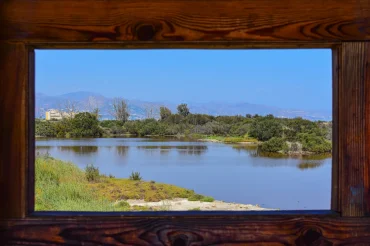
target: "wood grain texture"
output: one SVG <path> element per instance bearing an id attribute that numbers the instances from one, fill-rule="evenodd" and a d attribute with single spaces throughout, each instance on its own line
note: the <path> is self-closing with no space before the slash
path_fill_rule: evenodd
<path id="1" fill-rule="evenodd" d="M 369 245 L 370 239 L 370 218 L 323 218 L 319 216 L 297 217 L 284 217 L 280 216 L 266 217 L 251 216 L 247 217 L 218 218 L 202 217 L 195 218 L 187 217 L 127 218 L 93 218 L 67 219 L 55 218 L 51 219 L 43 218 L 36 219 L 14 220 L 0 223 L 3 229 L 0 230 L 0 236 L 3 245 L 59 245 L 63 244 L 74 245 L 134 245 L 151 246 L 174 245 L 288 245 Z"/>
<path id="2" fill-rule="evenodd" d="M 338 128 L 339 120 L 339 97 L 338 92 L 339 94 L 340 74 L 341 70 L 339 64 L 340 66 L 341 52 L 341 46 L 338 46 L 332 49 L 332 111 L 332 170 L 332 174 L 331 181 L 332 179 L 331 188 L 331 209 L 334 211 L 340 212 L 340 199 L 341 197 L 339 185 L 339 175 L 340 171 L 339 158 L 338 160 L 339 154 L 339 138 L 338 140 L 339 134 Z"/>
<path id="3" fill-rule="evenodd" d="M 370 55 L 370 43 L 360 42 L 351 42 L 347 43 L 343 43 L 341 50 L 339 81 L 339 100 L 338 104 L 339 112 L 339 132 L 338 136 L 339 148 L 339 153 L 338 157 L 339 163 L 339 170 L 341 210 L 343 216 L 365 216 L 369 211 L 369 200 L 370 196 L 369 189 L 369 173 L 370 137 L 369 132 L 370 122 L 369 118 L 370 96 L 370 81 L 368 64 Z"/>
<path id="4" fill-rule="evenodd" d="M 339 41 L 370 40 L 370 0 L 285 0 L 281 1 L 269 0 L 218 0 L 206 1 L 184 0 L 128 0 L 122 1 L 116 0 L 9 0 L 2 2 L 2 20 L 3 24 L 0 33 L 0 40 L 6 40 L 34 42 L 89 42 L 112 41 L 170 41 L 174 42 L 189 41 L 296 41 L 317 42 Z"/>
<path id="5" fill-rule="evenodd" d="M 364 199 L 363 203 L 365 212 L 365 215 L 370 217 L 370 87 L 370 43 L 366 43 L 365 47 L 366 47 L 365 53 L 364 76 L 365 85 L 368 86 L 365 90 L 364 94 L 365 100 L 364 105 L 365 103 L 365 134 L 364 132 L 365 140 L 365 150 L 366 156 L 364 166 Z"/>
<path id="6" fill-rule="evenodd" d="M 35 109 L 36 103 L 35 98 L 36 94 L 35 87 L 35 52 L 33 48 L 28 47 L 28 79 L 27 86 L 28 96 L 27 101 L 26 110 L 28 110 L 28 130 L 27 134 L 28 138 L 28 144 L 27 149 L 28 153 L 28 157 L 25 161 L 27 166 L 26 167 L 26 188 L 26 199 L 27 215 L 31 214 L 34 210 L 35 206 L 35 149 L 36 142 L 35 135 Z"/>
<path id="7" fill-rule="evenodd" d="M 28 106 L 27 100 L 28 98 L 28 52 L 24 44 L 18 43 L 14 44 L 4 43 L 0 43 L 0 127 L 1 131 L 0 144 L 0 197 L 1 203 L 0 218 L 21 218 L 25 216 L 26 210 L 26 188 L 26 163 L 28 159 Z"/>
<path id="8" fill-rule="evenodd" d="M 286 42 L 281 42 L 273 41 L 269 42 L 247 41 L 249 42 L 241 41 L 199 41 L 195 42 L 189 41 L 163 41 L 159 42 L 153 41 L 144 42 L 136 41 L 126 41 L 124 42 L 118 41 L 116 42 L 54 42 L 50 43 L 40 42 L 32 42 L 31 46 L 36 49 L 231 49 L 277 49 L 281 48 L 284 49 L 323 48 L 333 48 L 341 43 L 337 41 L 327 42 L 299 42 L 301 41 L 293 42 L 288 41 Z"/>
<path id="9" fill-rule="evenodd" d="M 185 0 L 121 0 L 8 0 L 0 2 L 0 198 L 0 245 L 204 245 L 370 245 L 370 217 L 363 217 L 370 214 L 370 74 L 369 67 L 370 43 L 357 41 L 370 41 L 370 0 L 302 0 L 298 1 L 250 0 L 221 0 L 207 1 Z M 34 99 L 34 65 L 32 61 L 34 55 L 24 44 L 40 48 L 270 48 L 332 47 L 339 44 L 333 55 L 333 89 L 334 115 L 333 138 L 336 143 L 333 150 L 332 209 L 340 212 L 342 216 L 300 214 L 260 215 L 248 216 L 235 214 L 228 216 L 187 216 L 158 214 L 145 216 L 90 217 L 83 213 L 66 217 L 49 216 L 20 219 L 33 212 L 33 169 L 34 141 L 33 137 Z"/>

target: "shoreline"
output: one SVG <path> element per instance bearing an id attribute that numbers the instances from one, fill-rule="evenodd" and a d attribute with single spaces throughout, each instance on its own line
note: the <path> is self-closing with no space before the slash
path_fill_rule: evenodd
<path id="1" fill-rule="evenodd" d="M 145 181 L 140 179 L 126 178 L 116 178 L 112 175 L 107 175 L 99 173 L 99 169 L 92 166 L 88 169 L 83 170 L 73 163 L 60 160 L 50 157 L 42 157 L 36 157 L 36 170 L 38 178 L 35 183 L 36 187 L 35 196 L 35 210 L 40 211 L 46 210 L 57 211 L 67 210 L 70 211 L 179 211 L 225 211 L 280 210 L 276 209 L 263 208 L 258 205 L 246 204 L 216 200 L 212 197 L 196 193 L 195 191 L 182 187 L 173 184 L 161 183 L 153 181 Z"/>
<path id="2" fill-rule="evenodd" d="M 196 139 L 196 141 L 207 142 L 219 143 L 230 144 L 226 141 L 223 141 L 215 139 Z M 249 145 L 256 146 L 261 142 L 254 142 L 242 141 L 240 142 L 230 142 L 230 143 L 235 144 Z"/>
<path id="3" fill-rule="evenodd" d="M 263 208 L 258 205 L 233 203 L 216 200 L 212 202 L 190 201 L 184 198 L 175 198 L 173 199 L 167 199 L 156 202 L 147 202 L 143 200 L 131 199 L 125 200 L 131 207 L 135 208 L 135 207 L 139 208 L 144 207 L 151 211 L 165 210 L 168 211 L 274 211 L 280 209 L 275 209 Z M 118 203 L 123 200 L 119 200 L 114 203 L 116 204 Z"/>

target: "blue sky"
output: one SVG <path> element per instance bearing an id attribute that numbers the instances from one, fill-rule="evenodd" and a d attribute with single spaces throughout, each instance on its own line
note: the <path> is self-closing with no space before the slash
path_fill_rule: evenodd
<path id="1" fill-rule="evenodd" d="M 82 91 L 96 92 L 108 97 L 114 97 L 119 96 L 128 99 L 137 99 L 149 101 L 170 101 L 178 104 L 183 101 L 200 102 L 246 102 L 286 108 L 321 110 L 331 110 L 332 100 L 331 90 L 332 86 L 331 55 L 331 49 L 294 49 L 289 50 L 36 50 L 36 91 L 50 95 L 58 95 L 71 92 Z"/>

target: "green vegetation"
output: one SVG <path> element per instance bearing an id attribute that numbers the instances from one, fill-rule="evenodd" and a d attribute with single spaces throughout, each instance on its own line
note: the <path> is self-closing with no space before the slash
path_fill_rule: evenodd
<path id="1" fill-rule="evenodd" d="M 265 142 L 264 141 L 261 145 L 261 151 L 266 152 L 278 152 L 282 150 L 287 150 L 288 148 L 288 146 L 284 139 L 279 137 L 273 137 L 271 138 Z"/>
<path id="2" fill-rule="evenodd" d="M 214 198 L 212 197 L 207 196 L 203 198 L 199 201 L 204 202 L 213 202 L 214 200 Z"/>
<path id="3" fill-rule="evenodd" d="M 302 144 L 302 149 L 306 151 L 309 151 L 317 153 L 321 153 L 330 152 L 332 148 L 331 142 L 328 141 L 324 139 L 324 138 L 314 134 L 304 133 L 300 133 L 299 135 L 298 133 L 298 138 Z"/>
<path id="4" fill-rule="evenodd" d="M 128 210 L 130 209 L 130 205 L 127 201 L 121 200 L 116 203 L 114 205 L 115 208 L 121 208 L 123 210 Z"/>
<path id="5" fill-rule="evenodd" d="M 141 177 L 139 172 L 132 172 L 130 176 L 129 177 L 130 180 L 133 180 L 138 181 L 142 179 L 142 177 Z M 152 184 L 152 181 L 151 182 Z"/>
<path id="6" fill-rule="evenodd" d="M 172 114 L 170 110 L 171 109 L 169 109 L 166 107 L 160 107 L 160 114 L 161 120 L 165 120 L 166 119 Z"/>
<path id="7" fill-rule="evenodd" d="M 99 122 L 95 115 L 91 114 L 87 112 L 77 114 L 74 118 L 73 117 L 70 121 L 71 129 L 67 129 L 71 132 L 66 131 L 73 137 L 86 137 L 93 136 L 98 137 L 102 136 L 103 132 L 101 128 L 100 126 L 99 128 Z"/>
<path id="8" fill-rule="evenodd" d="M 99 126 L 99 122 L 95 114 L 92 114 L 87 112 L 83 112 L 75 115 L 75 117 L 71 118 L 65 118 L 59 121 L 45 121 L 37 119 L 36 122 L 36 126 L 35 130 L 36 136 L 49 137 L 55 137 L 66 138 L 75 137 L 73 138 L 82 137 L 101 137 L 104 133 L 103 128 Z"/>
<path id="9" fill-rule="evenodd" d="M 90 164 L 84 172 L 72 163 L 61 161 L 48 156 L 38 156 L 36 159 L 36 200 L 35 210 L 40 211 L 121 211 L 151 210 L 148 207 L 136 206 L 131 207 L 126 201 L 128 199 L 142 199 L 149 202 L 156 202 L 167 199 L 196 197 L 205 201 L 211 201 L 213 198 L 196 194 L 193 190 L 186 189 L 172 185 L 153 182 L 140 181 L 127 179 L 119 179 L 99 174 L 99 170 Z"/>
<path id="10" fill-rule="evenodd" d="M 208 196 L 198 195 L 200 194 L 195 194 L 193 195 L 189 197 L 188 196 L 188 201 L 194 201 L 209 202 L 213 202 L 214 200 L 214 198 Z"/>
<path id="11" fill-rule="evenodd" d="M 190 112 L 187 106 L 187 104 L 180 104 L 179 106 L 178 104 L 177 111 L 178 109 L 178 114 L 184 117 L 188 116 Z"/>
<path id="12" fill-rule="evenodd" d="M 144 181 L 137 181 L 128 179 L 108 178 L 106 179 L 101 179 L 100 182 L 92 182 L 88 184 L 96 193 L 106 197 L 111 201 L 133 199 L 137 199 L 144 200 L 148 202 L 156 202 L 167 199 L 180 198 L 188 198 L 197 195 L 194 191 L 186 189 L 172 185 L 159 183 L 155 183 Z"/>
<path id="13" fill-rule="evenodd" d="M 276 152 L 290 154 L 330 153 L 332 148 L 331 143 L 332 122 L 311 121 L 300 118 L 289 119 L 285 118 L 277 118 L 272 115 L 262 116 L 254 115 L 238 116 L 214 116 L 202 114 L 192 114 L 185 103 L 178 106 L 178 111 L 175 115 L 166 107 L 160 107 L 160 121 L 153 118 L 141 120 L 127 120 L 127 106 L 121 101 L 116 108 L 118 120 L 112 120 L 98 121 L 96 114 L 84 113 L 77 114 L 73 119 L 64 119 L 60 121 L 48 121 L 36 120 L 36 135 L 47 137 L 96 137 L 128 134 L 138 136 L 176 136 L 185 137 L 198 140 L 202 139 L 210 141 L 218 141 L 228 143 L 237 143 L 246 142 L 260 144 L 260 150 L 266 152 Z"/>
<path id="14" fill-rule="evenodd" d="M 245 142 L 252 143 L 258 143 L 258 140 L 254 138 L 249 137 L 248 134 L 245 134 L 245 135 L 241 137 L 237 136 L 231 137 L 219 136 L 215 136 L 213 135 L 209 136 L 199 135 L 198 137 L 199 139 L 214 140 L 221 142 L 228 143 L 241 143 Z"/>
<path id="15" fill-rule="evenodd" d="M 205 197 L 202 195 L 195 194 L 189 197 L 188 198 L 189 201 L 199 201 Z"/>
<path id="16" fill-rule="evenodd" d="M 95 182 L 99 181 L 100 175 L 98 167 L 95 167 L 95 166 L 91 164 L 92 165 L 87 165 L 85 169 L 85 174 L 87 181 L 91 182 Z"/>
<path id="17" fill-rule="evenodd" d="M 58 211 L 125 211 L 128 209 L 117 208 L 112 205 L 112 202 L 103 196 L 98 195 L 90 188 L 84 172 L 72 163 L 63 162 L 49 157 L 38 157 L 35 162 L 36 166 L 36 199 L 35 210 Z"/>
<path id="18" fill-rule="evenodd" d="M 197 208 L 190 209 L 187 211 L 201 211 L 200 207 L 195 207 Z"/>

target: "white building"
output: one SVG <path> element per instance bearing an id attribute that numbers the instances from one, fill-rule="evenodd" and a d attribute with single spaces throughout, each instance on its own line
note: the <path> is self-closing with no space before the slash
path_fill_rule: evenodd
<path id="1" fill-rule="evenodd" d="M 69 113 L 63 112 L 55 109 L 51 109 L 47 111 L 46 110 L 45 116 L 46 120 L 62 120 L 64 118 L 74 117 L 75 113 L 67 114 Z"/>

